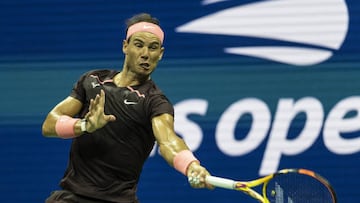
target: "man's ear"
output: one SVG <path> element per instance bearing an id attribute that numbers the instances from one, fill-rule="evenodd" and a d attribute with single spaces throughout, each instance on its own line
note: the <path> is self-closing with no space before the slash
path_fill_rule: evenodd
<path id="1" fill-rule="evenodd" d="M 164 47 L 162 47 L 161 50 L 161 52 L 159 56 L 159 60 L 161 60 L 163 56 L 164 51 Z"/>
<path id="2" fill-rule="evenodd" d="M 127 40 L 123 40 L 122 50 L 125 55 L 127 54 L 127 50 L 128 44 Z"/>

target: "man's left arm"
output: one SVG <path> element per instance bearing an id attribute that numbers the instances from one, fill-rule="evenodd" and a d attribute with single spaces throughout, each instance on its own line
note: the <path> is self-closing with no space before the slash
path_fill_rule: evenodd
<path id="1" fill-rule="evenodd" d="M 207 175 L 210 175 L 208 171 L 202 166 L 201 166 L 200 162 L 193 154 L 189 149 L 184 140 L 177 136 L 174 130 L 174 119 L 172 115 L 168 114 L 163 114 L 158 116 L 157 116 L 152 119 L 152 125 L 153 131 L 159 147 L 162 157 L 172 166 L 180 172 L 187 176 L 189 181 L 190 185 L 195 188 L 202 188 L 206 187 L 212 190 L 213 186 L 206 184 L 205 179 Z"/>

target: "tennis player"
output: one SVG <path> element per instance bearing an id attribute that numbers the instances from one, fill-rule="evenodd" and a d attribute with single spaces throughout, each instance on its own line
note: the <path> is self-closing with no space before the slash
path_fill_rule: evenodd
<path id="1" fill-rule="evenodd" d="M 69 96 L 59 103 L 49 112 L 42 126 L 42 134 L 47 137 L 56 137 L 64 139 L 72 139 L 70 158 L 65 174 L 60 182 L 61 190 L 53 191 L 46 201 L 47 203 L 86 202 L 113 202 L 130 203 L 139 202 L 136 195 L 138 181 L 144 164 L 156 142 L 164 159 L 177 170 L 187 176 L 190 184 L 193 188 L 213 188 L 205 183 L 205 176 L 210 174 L 200 163 L 182 139 L 174 133 L 174 111 L 173 106 L 157 86 L 150 76 L 163 56 L 164 49 L 163 45 L 164 33 L 159 25 L 159 21 L 148 14 L 144 13 L 132 17 L 127 22 L 126 36 L 122 49 L 125 56 L 122 71 L 110 70 L 94 70 L 83 74 L 74 86 Z"/>

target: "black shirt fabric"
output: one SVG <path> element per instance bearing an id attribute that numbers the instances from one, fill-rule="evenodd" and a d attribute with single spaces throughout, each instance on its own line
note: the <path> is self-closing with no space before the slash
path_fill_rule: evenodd
<path id="1" fill-rule="evenodd" d="M 151 119 L 156 116 L 166 113 L 174 115 L 174 111 L 173 106 L 152 80 L 148 80 L 143 84 L 138 86 L 118 87 L 113 83 L 113 77 L 119 72 L 111 70 L 96 70 L 85 73 L 74 86 L 71 96 L 79 100 L 83 103 L 83 108 L 79 116 L 82 119 L 88 111 L 89 103 L 102 89 L 105 91 L 105 114 L 112 114 L 116 116 L 116 121 L 110 122 L 102 128 L 92 133 L 87 133 L 73 139 L 71 147 L 70 158 L 66 172 L 60 184 L 62 188 L 73 192 L 77 194 L 113 202 L 133 202 L 136 198 L 136 190 L 142 168 L 154 145 L 155 139 L 152 129 Z"/>

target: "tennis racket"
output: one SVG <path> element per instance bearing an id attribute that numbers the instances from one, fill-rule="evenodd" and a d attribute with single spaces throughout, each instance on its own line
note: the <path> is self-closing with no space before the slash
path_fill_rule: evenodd
<path id="1" fill-rule="evenodd" d="M 305 169 L 284 169 L 277 172 L 252 181 L 237 181 L 225 178 L 210 176 L 206 176 L 206 182 L 216 187 L 217 187 L 244 192 L 262 203 L 337 203 L 336 195 L 334 189 L 326 179 L 313 171 Z M 262 190 L 261 194 L 251 188 L 262 185 Z"/>

